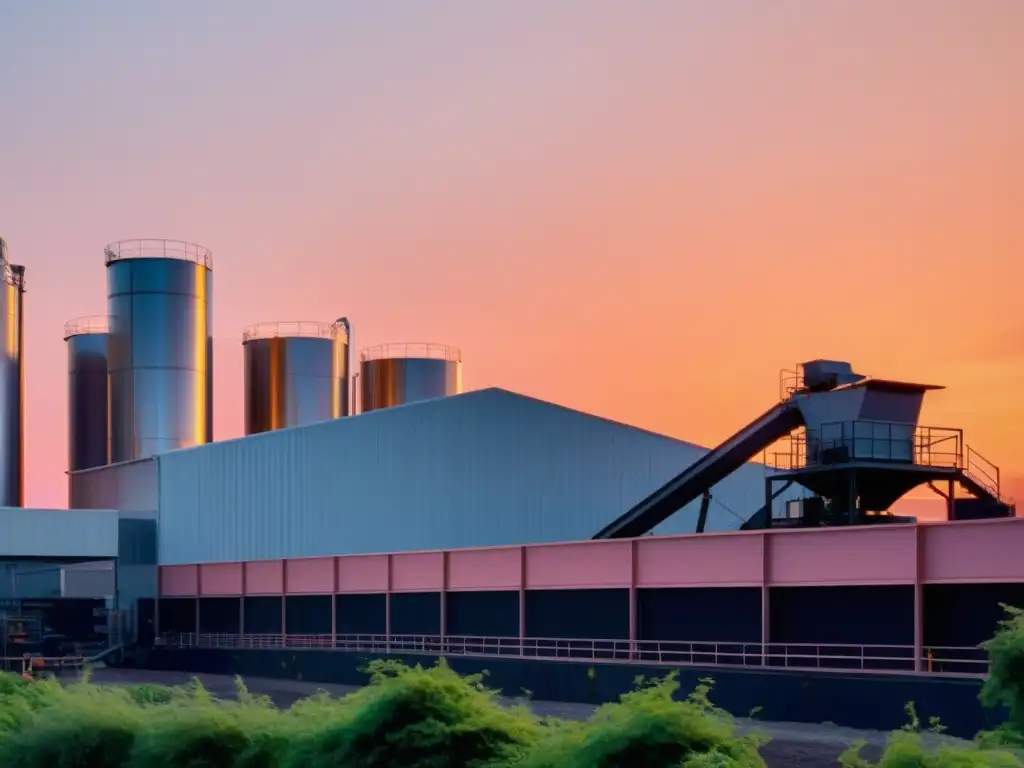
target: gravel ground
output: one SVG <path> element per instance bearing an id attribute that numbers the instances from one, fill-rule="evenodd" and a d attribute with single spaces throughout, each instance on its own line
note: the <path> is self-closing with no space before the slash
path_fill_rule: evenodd
<path id="1" fill-rule="evenodd" d="M 861 754 L 870 759 L 877 759 L 888 734 L 884 732 L 855 730 L 826 724 L 814 724 L 752 721 L 745 718 L 738 718 L 741 730 L 756 729 L 771 737 L 771 741 L 761 749 L 769 768 L 831 768 L 838 765 L 836 758 L 850 744 L 860 741 L 867 743 Z M 230 676 L 126 669 L 98 668 L 92 671 L 92 679 L 97 683 L 115 685 L 131 685 L 145 683 L 168 685 L 180 685 L 197 678 L 215 697 L 232 698 L 235 692 L 234 678 Z M 270 696 L 278 706 L 285 707 L 321 689 L 335 695 L 342 695 L 354 691 L 356 687 L 287 680 L 246 677 L 246 684 L 251 692 Z M 542 701 L 525 701 L 537 715 L 580 720 L 587 718 L 595 708 L 590 705 Z M 518 700 L 506 699 L 510 704 Z"/>

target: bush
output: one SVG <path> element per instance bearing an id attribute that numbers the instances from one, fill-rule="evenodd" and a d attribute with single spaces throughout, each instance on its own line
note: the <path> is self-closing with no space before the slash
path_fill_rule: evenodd
<path id="1" fill-rule="evenodd" d="M 995 707 L 1003 706 L 1009 710 L 1009 718 L 1003 731 L 1010 731 L 1013 739 L 1024 736 L 1024 610 L 1004 605 L 1006 615 L 994 637 L 982 645 L 989 654 L 990 669 L 980 695 L 981 700 L 986 706 Z"/>
<path id="2" fill-rule="evenodd" d="M 883 755 L 878 764 L 872 764 L 859 756 L 860 745 L 856 745 L 841 756 L 839 761 L 843 768 L 1024 768 L 1024 762 L 1010 752 L 985 750 L 975 745 L 941 744 L 931 748 L 927 746 L 919 733 L 907 731 L 897 731 L 890 737 Z"/>
<path id="3" fill-rule="evenodd" d="M 29 710 L 20 709 L 18 727 L 7 732 L 0 741 L 0 765 L 24 768 L 76 768 L 83 765 L 92 768 L 115 768 L 128 764 L 136 734 L 141 724 L 140 711 L 126 691 L 92 686 L 87 682 L 64 689 L 52 681 L 33 684 L 28 682 L 22 690 L 23 700 L 29 702 Z M 6 701 L 2 706 L 11 705 L 14 701 Z"/>
<path id="4" fill-rule="evenodd" d="M 442 662 L 430 668 L 410 668 L 393 661 L 375 661 L 369 667 L 370 685 L 348 696 L 336 699 L 322 693 L 300 701 L 287 710 L 279 710 L 265 697 L 251 695 L 239 680 L 236 701 L 217 701 L 197 683 L 185 687 L 137 686 L 123 689 L 93 685 L 87 680 L 65 688 L 53 681 L 30 682 L 0 674 L 0 765 L 30 768 L 167 768 L 317 768 L 324 766 L 459 768 L 627 766 L 631 767 L 740 768 L 763 766 L 754 737 L 737 738 L 731 718 L 708 702 L 708 682 L 683 701 L 672 700 L 679 687 L 674 675 L 661 682 L 642 684 L 618 703 L 602 706 L 587 724 L 538 719 L 524 707 L 501 707 L 480 676 L 460 677 Z"/>
<path id="5" fill-rule="evenodd" d="M 397 662 L 380 660 L 370 663 L 370 685 L 346 697 L 337 711 L 337 716 L 310 733 L 291 753 L 287 768 L 316 768 L 341 765 L 373 767 L 431 766 L 442 767 L 505 765 L 517 759 L 539 737 L 539 727 L 534 717 L 524 708 L 502 708 L 495 700 L 495 694 L 483 688 L 481 676 L 459 677 L 443 661 L 428 669 L 407 667 Z"/>
<path id="6" fill-rule="evenodd" d="M 666 679 L 645 684 L 641 679 L 636 690 L 623 696 L 619 702 L 601 706 L 587 723 L 578 726 L 566 725 L 553 729 L 549 736 L 524 763 L 531 768 L 557 768 L 564 765 L 579 768 L 610 768 L 615 765 L 633 768 L 660 768 L 664 766 L 685 766 L 689 768 L 757 768 L 765 765 L 757 750 L 762 740 L 755 736 L 738 737 L 735 732 L 735 723 L 728 714 L 713 707 L 709 701 L 710 681 L 704 679 L 696 690 L 683 701 L 673 700 L 679 685 L 673 672 Z"/>
<path id="7" fill-rule="evenodd" d="M 909 703 L 905 708 L 909 718 L 909 723 L 889 737 L 882 757 L 877 764 L 873 764 L 859 756 L 864 743 L 855 744 L 840 756 L 839 761 L 843 768 L 1024 768 L 1024 761 L 1017 754 L 999 749 L 1001 745 L 978 742 L 973 744 L 959 741 L 943 741 L 937 738 L 944 729 L 936 718 L 932 718 L 927 732 L 932 736 L 933 745 L 926 744 L 914 703 Z"/>

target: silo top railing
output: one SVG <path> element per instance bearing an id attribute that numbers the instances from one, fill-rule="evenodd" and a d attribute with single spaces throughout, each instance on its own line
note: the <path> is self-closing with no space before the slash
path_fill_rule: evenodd
<path id="1" fill-rule="evenodd" d="M 0 263 L 7 264 L 8 262 L 7 246 L 5 241 L 0 237 Z"/>
<path id="2" fill-rule="evenodd" d="M 16 286 L 24 290 L 25 288 L 25 270 L 23 266 L 11 264 L 4 260 L 0 262 L 0 268 L 2 268 L 2 277 L 5 284 L 12 286 Z"/>
<path id="3" fill-rule="evenodd" d="M 243 343 L 259 339 L 280 338 L 312 338 L 333 339 L 338 335 L 339 327 L 337 323 L 327 323 L 311 321 L 279 321 L 253 324 L 244 329 L 242 336 Z"/>
<path id="4" fill-rule="evenodd" d="M 106 315 L 92 315 L 73 319 L 67 322 L 64 327 L 64 339 L 66 340 L 74 336 L 107 333 L 109 329 L 108 318 Z"/>
<path id="5" fill-rule="evenodd" d="M 364 349 L 360 354 L 360 358 L 363 362 L 374 360 L 398 358 L 435 359 L 450 362 L 461 362 L 461 352 L 458 348 L 447 345 L 431 343 L 385 343 Z"/>
<path id="6" fill-rule="evenodd" d="M 212 252 L 204 246 L 188 242 L 164 239 L 129 239 L 110 244 L 104 250 L 107 265 L 113 262 L 126 259 L 151 258 L 160 258 L 181 260 L 203 265 L 210 270 L 213 266 Z"/>

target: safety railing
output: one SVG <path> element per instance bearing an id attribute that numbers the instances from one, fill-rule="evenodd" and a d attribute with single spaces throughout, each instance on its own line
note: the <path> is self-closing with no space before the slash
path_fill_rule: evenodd
<path id="1" fill-rule="evenodd" d="M 916 672 L 914 647 L 904 645 L 873 645 L 675 641 L 473 636 L 347 634 L 314 634 L 308 635 L 171 633 L 160 636 L 157 643 L 167 647 L 237 650 L 330 649 L 350 652 L 453 655 L 490 657 L 505 656 L 567 661 L 591 661 L 669 665 L 757 667 L 873 672 Z M 978 647 L 934 647 L 924 650 L 920 672 L 950 675 L 985 675 L 988 663 L 986 653 Z"/>
<path id="2" fill-rule="evenodd" d="M 339 328 L 338 324 L 312 321 L 279 321 L 277 322 L 264 322 L 251 325 L 244 329 L 242 335 L 243 343 L 249 341 L 260 339 L 279 338 L 311 338 L 332 339 L 337 335 Z"/>
<path id="3" fill-rule="evenodd" d="M 963 431 L 953 428 L 921 426 L 891 422 L 859 420 L 829 423 L 791 435 L 765 452 L 765 463 L 769 468 L 785 471 L 805 468 L 810 466 L 831 465 L 857 461 L 912 464 L 940 468 L 960 469 L 964 467 Z"/>
<path id="4" fill-rule="evenodd" d="M 997 499 L 1001 499 L 1001 483 L 999 467 L 974 450 L 969 445 L 965 449 L 964 473 L 985 490 Z"/>
<path id="5" fill-rule="evenodd" d="M 786 401 L 796 393 L 802 390 L 804 386 L 803 379 L 803 371 L 799 365 L 792 369 L 784 369 L 780 371 L 779 382 L 779 393 L 780 401 Z"/>
<path id="6" fill-rule="evenodd" d="M 449 362 L 461 362 L 461 352 L 458 348 L 447 345 L 423 342 L 425 343 L 387 343 L 369 347 L 361 351 L 359 358 L 363 361 L 397 358 L 424 358 L 442 360 Z"/>
<path id="7" fill-rule="evenodd" d="M 124 259 L 155 258 L 175 259 L 200 264 L 209 269 L 213 266 L 212 252 L 202 245 L 181 241 L 165 239 L 149 239 L 141 238 L 120 241 L 106 246 L 104 252 L 107 264 Z"/>
<path id="8" fill-rule="evenodd" d="M 73 319 L 64 324 L 64 336 L 65 340 L 74 336 L 92 334 L 106 334 L 109 330 L 109 319 L 107 315 L 93 315 Z"/>
<path id="9" fill-rule="evenodd" d="M 4 671 L 20 674 L 34 673 L 39 674 L 51 674 L 59 677 L 66 672 L 81 671 L 87 662 L 84 656 L 69 656 L 51 657 L 28 655 L 12 656 L 0 658 L 0 664 Z"/>

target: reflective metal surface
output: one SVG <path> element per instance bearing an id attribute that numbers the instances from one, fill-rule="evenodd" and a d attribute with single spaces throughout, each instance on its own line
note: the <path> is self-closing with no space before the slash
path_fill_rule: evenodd
<path id="1" fill-rule="evenodd" d="M 212 441 L 212 256 L 201 246 L 162 240 L 137 240 L 114 244 L 105 249 L 107 260 L 109 333 L 108 342 L 110 463 L 127 461 Z"/>
<path id="2" fill-rule="evenodd" d="M 23 321 L 24 267 L 8 263 L 6 245 L 0 239 L 0 270 L 2 274 L 0 308 L 3 324 L 0 334 L 0 506 L 23 507 L 23 382 Z"/>
<path id="3" fill-rule="evenodd" d="M 361 411 L 365 412 L 398 405 L 459 394 L 462 390 L 460 351 L 453 347 L 431 344 L 386 344 L 364 350 L 361 354 L 361 370 L 359 378 L 361 389 Z"/>
<path id="4" fill-rule="evenodd" d="M 106 465 L 108 458 L 108 341 L 106 316 L 93 316 L 70 321 L 65 326 L 68 361 L 68 451 L 68 472 Z"/>
<path id="5" fill-rule="evenodd" d="M 348 414 L 348 329 L 339 321 L 335 323 L 294 322 L 268 323 L 248 327 L 243 334 L 244 360 L 245 435 L 339 418 Z"/>

